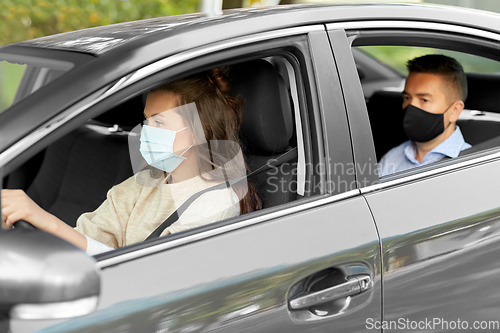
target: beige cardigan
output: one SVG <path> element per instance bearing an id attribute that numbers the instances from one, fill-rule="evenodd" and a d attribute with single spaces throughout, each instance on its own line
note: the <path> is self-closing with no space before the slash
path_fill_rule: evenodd
<path id="1" fill-rule="evenodd" d="M 186 200 L 194 194 L 217 184 L 213 182 L 206 182 L 198 176 L 183 182 L 171 184 L 165 184 L 165 179 L 153 180 L 148 176 L 150 171 L 143 171 L 138 174 L 113 187 L 108 191 L 107 198 L 94 212 L 86 213 L 79 217 L 75 230 L 83 234 L 113 248 L 121 247 L 145 240 L 149 235 L 153 231 Z M 194 201 L 178 220 L 165 230 L 161 235 L 178 232 L 218 221 L 231 217 L 239 215 L 240 211 L 238 195 L 231 189 L 224 189 L 207 192 Z"/>

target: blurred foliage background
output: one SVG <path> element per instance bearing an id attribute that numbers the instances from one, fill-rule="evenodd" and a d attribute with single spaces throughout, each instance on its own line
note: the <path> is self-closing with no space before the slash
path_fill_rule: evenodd
<path id="1" fill-rule="evenodd" d="M 442 54 L 456 59 L 463 67 L 465 72 L 488 73 L 500 73 L 500 63 L 496 61 L 478 56 L 473 55 L 460 52 L 434 48 L 399 46 L 364 46 L 358 48 L 390 67 L 395 69 L 402 74 L 406 76 L 408 73 L 406 66 L 407 61 L 416 57 L 428 54 Z"/>
<path id="2" fill-rule="evenodd" d="M 162 16 L 166 16 L 197 12 L 199 8 L 199 0 L 0 0 L 0 46 L 34 38 L 70 31 L 116 23 Z M 5 61 L 0 61 L 0 112 L 11 105 L 23 74 L 26 66 L 9 63 Z"/>
<path id="3" fill-rule="evenodd" d="M 0 7 L 0 45 L 9 44 L 15 42 L 58 33 L 98 26 L 122 22 L 162 16 L 176 15 L 186 13 L 197 12 L 199 7 L 199 0 L 0 0 Z"/>

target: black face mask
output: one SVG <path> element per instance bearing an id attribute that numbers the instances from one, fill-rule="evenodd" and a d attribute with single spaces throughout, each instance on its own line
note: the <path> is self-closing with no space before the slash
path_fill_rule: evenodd
<path id="1" fill-rule="evenodd" d="M 426 142 L 435 138 L 445 131 L 444 122 L 444 114 L 448 111 L 449 107 L 443 114 L 437 114 L 431 113 L 409 104 L 405 109 L 404 107 L 405 115 L 403 121 L 404 130 L 409 139 L 416 142 Z M 447 127 L 452 123 L 450 122 Z"/>

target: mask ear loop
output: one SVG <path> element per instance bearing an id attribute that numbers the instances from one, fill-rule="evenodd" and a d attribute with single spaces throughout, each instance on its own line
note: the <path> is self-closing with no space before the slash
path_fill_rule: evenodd
<path id="1" fill-rule="evenodd" d="M 191 145 L 186 149 L 179 155 L 178 156 L 180 157 L 192 147 L 194 146 L 192 145 Z M 174 132 L 177 133 L 186 129 L 187 127 L 188 129 L 187 125 L 186 127 L 177 131 Z"/>
<path id="2" fill-rule="evenodd" d="M 194 146 L 192 145 L 190 146 L 179 155 L 175 155 L 174 153 L 175 156 L 182 157 L 182 155 L 186 152 L 192 147 Z M 169 184 L 170 182 L 171 177 L 171 173 L 168 173 L 167 177 L 166 178 L 166 183 Z"/>
<path id="3" fill-rule="evenodd" d="M 188 148 L 179 155 L 178 156 L 180 157 L 192 147 L 194 146 L 192 145 L 191 144 Z M 177 133 L 184 130 L 188 128 L 187 126 L 177 131 L 174 132 Z"/>
<path id="4" fill-rule="evenodd" d="M 192 145 L 190 145 L 187 149 L 180 154 L 179 157 L 183 157 L 181 156 L 186 152 L 192 147 L 194 146 Z"/>

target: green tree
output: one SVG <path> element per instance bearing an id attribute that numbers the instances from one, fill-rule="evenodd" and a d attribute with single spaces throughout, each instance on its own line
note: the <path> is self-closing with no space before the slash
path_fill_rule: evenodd
<path id="1" fill-rule="evenodd" d="M 199 0 L 1 0 L 0 5 L 0 45 L 4 45 L 16 42 L 59 33 L 92 27 L 116 23 L 155 17 L 183 14 L 197 11 L 199 6 Z"/>

